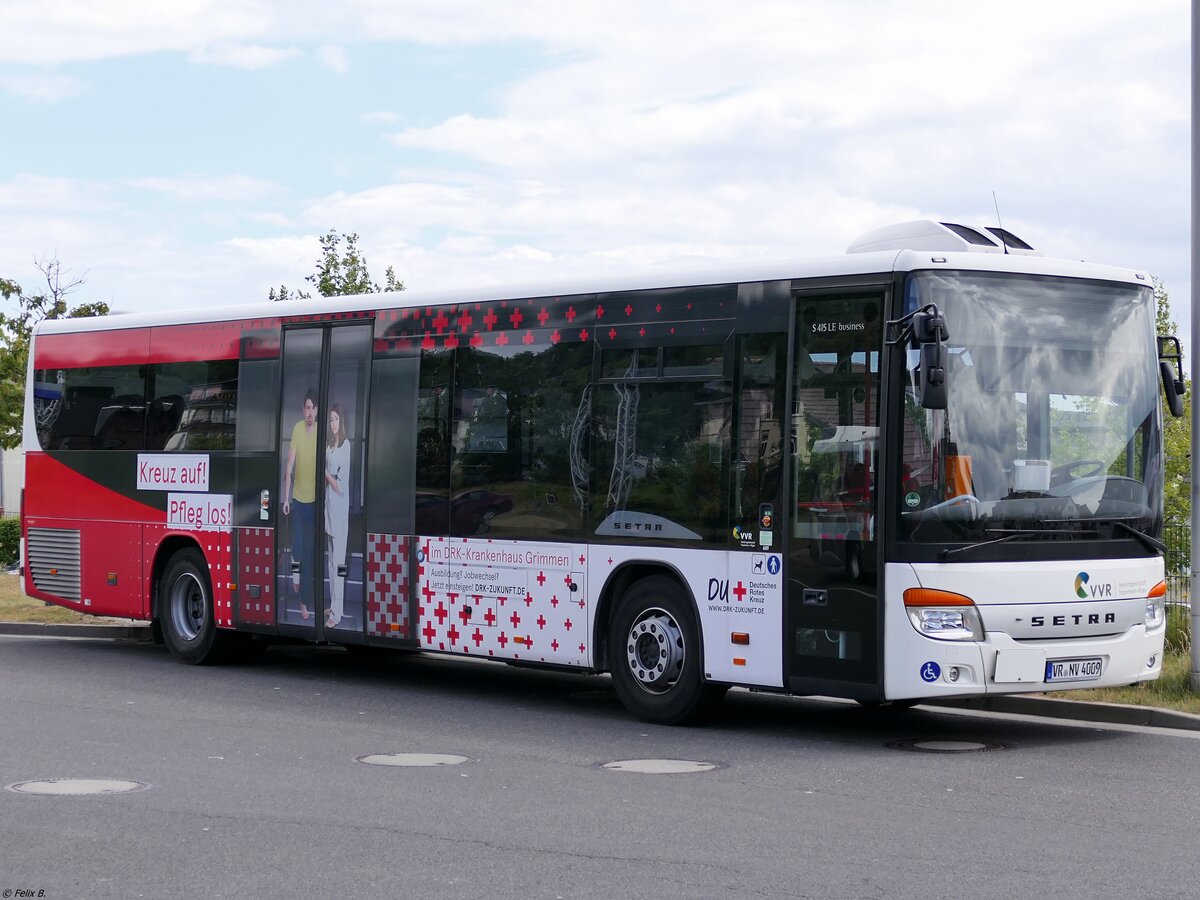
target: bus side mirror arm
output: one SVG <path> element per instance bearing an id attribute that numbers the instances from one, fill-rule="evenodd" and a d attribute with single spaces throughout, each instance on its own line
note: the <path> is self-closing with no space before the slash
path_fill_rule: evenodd
<path id="1" fill-rule="evenodd" d="M 1183 397 L 1186 393 L 1186 384 L 1183 378 L 1181 349 L 1177 337 L 1173 335 L 1157 337 L 1160 373 L 1167 405 L 1172 416 L 1178 418 L 1183 415 Z"/>

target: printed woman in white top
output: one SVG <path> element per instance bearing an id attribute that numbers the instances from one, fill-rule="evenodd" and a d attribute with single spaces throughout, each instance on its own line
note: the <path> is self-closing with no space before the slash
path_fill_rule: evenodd
<path id="1" fill-rule="evenodd" d="M 330 604 L 326 620 L 326 627 L 336 628 L 343 616 L 344 587 L 345 577 L 337 571 L 346 565 L 351 461 L 351 442 L 349 438 L 349 424 L 340 403 L 334 403 L 330 408 L 325 463 L 326 496 L 325 501 L 325 528 L 327 539 L 328 578 L 330 587 Z"/>

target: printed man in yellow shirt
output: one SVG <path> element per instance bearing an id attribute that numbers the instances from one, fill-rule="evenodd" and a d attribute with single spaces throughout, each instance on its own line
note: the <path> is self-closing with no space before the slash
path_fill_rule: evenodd
<path id="1" fill-rule="evenodd" d="M 307 621 L 310 617 L 310 606 L 315 607 L 313 600 L 314 585 L 313 568 L 313 556 L 315 532 L 317 407 L 318 402 L 316 390 L 310 387 L 304 396 L 303 419 L 297 422 L 292 431 L 284 477 L 282 510 L 285 516 L 295 515 L 291 522 L 293 573 L 298 562 L 299 566 L 298 580 L 293 574 L 293 584 L 300 589 L 300 617 Z"/>

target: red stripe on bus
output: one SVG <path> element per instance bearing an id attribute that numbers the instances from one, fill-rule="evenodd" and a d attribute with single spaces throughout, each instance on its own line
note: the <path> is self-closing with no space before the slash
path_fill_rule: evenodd
<path id="1" fill-rule="evenodd" d="M 121 493 L 107 488 L 45 453 L 26 453 L 26 484 L 38 484 L 38 490 L 27 493 L 24 513 L 28 520 L 43 517 L 152 523 L 165 524 L 167 511 L 149 506 Z M 111 453 L 113 466 L 121 465 L 129 467 L 128 484 L 135 484 L 136 454 Z M 88 453 L 92 458 L 98 454 Z"/>
<path id="2" fill-rule="evenodd" d="M 278 355 L 278 320 L 250 320 L 105 331 L 101 334 L 90 332 L 38 335 L 35 346 L 35 369 L 74 368 L 78 367 L 238 359 L 243 333 L 263 332 L 252 339 L 259 352 L 249 354 L 257 357 Z"/>

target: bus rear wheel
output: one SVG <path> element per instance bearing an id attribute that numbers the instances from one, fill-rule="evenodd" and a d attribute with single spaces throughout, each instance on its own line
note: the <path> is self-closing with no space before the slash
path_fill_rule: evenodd
<path id="1" fill-rule="evenodd" d="M 158 617 L 165 644 L 172 655 L 180 662 L 196 665 L 223 661 L 232 641 L 223 639 L 236 636 L 219 634 L 215 621 L 211 586 L 204 558 L 198 549 L 190 548 L 176 552 L 168 562 L 159 583 L 158 598 Z"/>
<path id="2" fill-rule="evenodd" d="M 702 678 L 699 632 L 690 606 L 677 583 L 664 576 L 654 576 L 637 581 L 621 599 L 611 620 L 609 638 L 609 660 L 616 693 L 627 709 L 638 718 L 661 724 L 683 724 L 700 720 L 712 712 L 727 690 L 725 686 L 704 683 Z"/>

